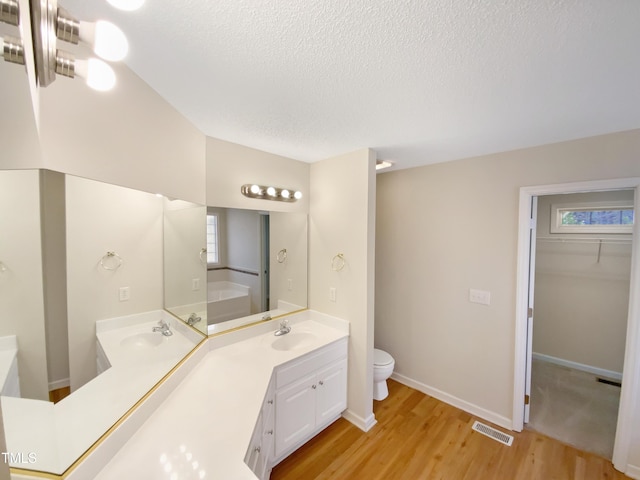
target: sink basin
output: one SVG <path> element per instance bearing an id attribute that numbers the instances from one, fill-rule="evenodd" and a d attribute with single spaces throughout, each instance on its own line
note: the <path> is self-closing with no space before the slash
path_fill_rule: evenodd
<path id="1" fill-rule="evenodd" d="M 134 348 L 138 349 L 145 348 L 152 348 L 160 345 L 165 337 L 161 333 L 155 332 L 142 332 L 128 336 L 121 340 L 120 345 L 123 347 Z"/>
<path id="2" fill-rule="evenodd" d="M 310 346 L 317 338 L 315 334 L 308 332 L 292 332 L 276 338 L 271 344 L 272 349 L 283 351 L 294 350 Z"/>

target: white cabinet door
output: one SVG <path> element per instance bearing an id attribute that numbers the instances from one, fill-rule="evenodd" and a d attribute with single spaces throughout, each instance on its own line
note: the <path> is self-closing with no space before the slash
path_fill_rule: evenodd
<path id="1" fill-rule="evenodd" d="M 317 386 L 316 381 L 316 374 L 307 376 L 276 393 L 276 427 L 275 456 L 277 457 L 292 446 L 296 446 L 302 440 L 312 433 L 315 427 L 315 403 Z"/>
<path id="2" fill-rule="evenodd" d="M 316 424 L 319 426 L 329 422 L 346 409 L 347 371 L 347 361 L 343 360 L 317 373 Z"/>

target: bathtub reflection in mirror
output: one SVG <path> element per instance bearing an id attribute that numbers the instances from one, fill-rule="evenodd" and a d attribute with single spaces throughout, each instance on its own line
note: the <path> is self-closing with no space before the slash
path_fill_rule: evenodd
<path id="1" fill-rule="evenodd" d="M 307 214 L 272 212 L 254 210 L 216 207 L 207 207 L 207 309 L 208 333 L 212 334 L 305 308 L 307 303 Z"/>

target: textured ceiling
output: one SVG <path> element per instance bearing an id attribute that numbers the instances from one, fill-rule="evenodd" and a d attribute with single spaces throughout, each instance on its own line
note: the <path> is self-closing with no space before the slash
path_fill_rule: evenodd
<path id="1" fill-rule="evenodd" d="M 640 128 L 640 2 L 636 0 L 520 0 L 514 1 L 446 0 L 148 0 L 139 12 L 117 12 L 103 0 L 59 0 L 60 4 L 82 19 L 108 18 L 125 30 L 131 45 L 126 64 L 207 135 L 300 160 L 311 162 L 364 147 L 376 149 L 379 158 L 397 161 L 397 169 L 636 128 Z"/>

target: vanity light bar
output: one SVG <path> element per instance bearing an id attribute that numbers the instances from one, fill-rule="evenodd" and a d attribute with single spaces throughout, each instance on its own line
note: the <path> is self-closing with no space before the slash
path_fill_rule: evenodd
<path id="1" fill-rule="evenodd" d="M 241 193 L 247 197 L 251 198 L 289 202 L 295 202 L 303 197 L 300 191 L 290 189 L 273 187 L 271 186 L 265 186 L 254 184 L 244 184 L 241 188 Z"/>

